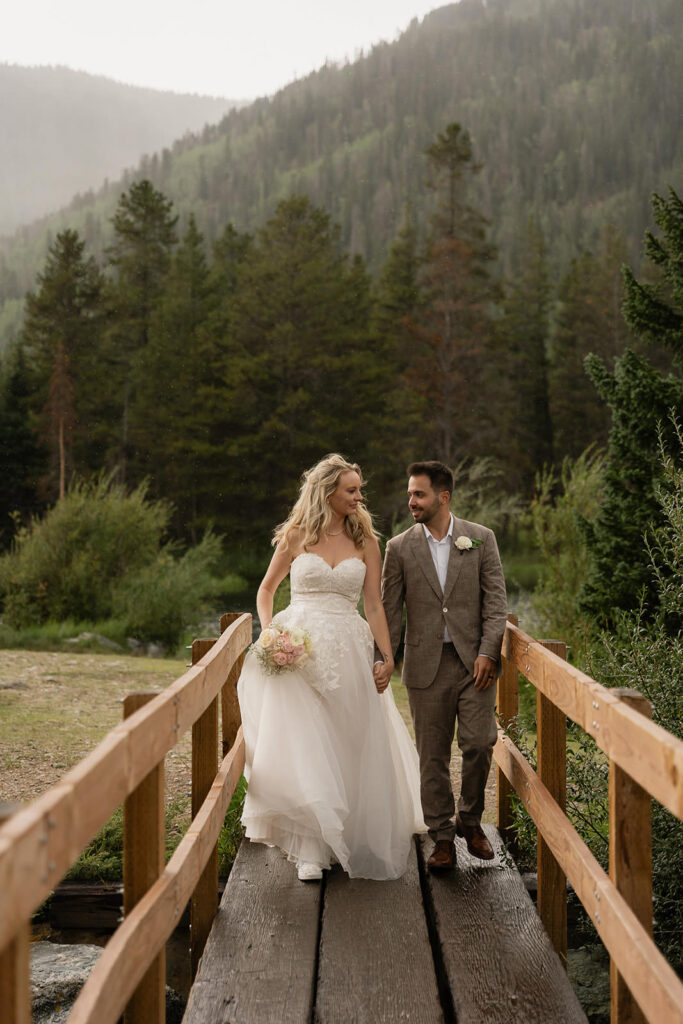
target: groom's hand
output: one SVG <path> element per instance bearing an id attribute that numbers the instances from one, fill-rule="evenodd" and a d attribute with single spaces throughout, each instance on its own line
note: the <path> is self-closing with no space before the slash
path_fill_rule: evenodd
<path id="1" fill-rule="evenodd" d="M 489 657 L 480 655 L 476 659 L 474 665 L 474 689 L 482 691 L 487 689 L 495 682 L 496 676 L 496 663 Z"/>
<path id="2" fill-rule="evenodd" d="M 377 692 L 381 695 L 387 688 L 391 679 L 392 667 L 388 663 L 376 662 L 373 667 L 373 675 Z"/>

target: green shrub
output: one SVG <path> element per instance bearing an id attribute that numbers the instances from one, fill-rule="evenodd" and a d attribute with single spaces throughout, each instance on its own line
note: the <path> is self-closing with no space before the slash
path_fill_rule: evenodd
<path id="1" fill-rule="evenodd" d="M 91 483 L 76 480 L 67 494 L 44 517 L 19 531 L 12 550 L 0 558 L 0 597 L 3 602 L 4 624 L 17 631 L 51 622 L 93 622 L 115 619 L 124 626 L 125 632 L 139 639 L 160 641 L 170 646 L 177 644 L 184 626 L 194 624 L 205 608 L 205 603 L 219 588 L 209 569 L 219 558 L 221 547 L 219 539 L 209 531 L 200 544 L 180 557 L 176 545 L 162 542 L 172 509 L 169 503 L 149 500 L 144 484 L 128 495 L 124 488 L 107 477 Z"/>
<path id="2" fill-rule="evenodd" d="M 553 469 L 547 469 L 537 477 L 536 494 L 531 504 L 532 521 L 541 558 L 540 578 L 533 597 L 534 608 L 541 621 L 541 627 L 546 636 L 562 639 L 568 643 L 573 661 L 581 663 L 590 623 L 578 611 L 579 596 L 590 571 L 590 557 L 582 523 L 593 520 L 600 510 L 604 457 L 594 450 L 589 449 L 575 460 L 564 459 L 559 479 Z"/>
<path id="3" fill-rule="evenodd" d="M 137 638 L 156 640 L 170 647 L 177 643 L 185 625 L 196 620 L 207 599 L 217 593 L 220 584 L 212 576 L 210 570 L 220 553 L 221 542 L 213 533 L 207 533 L 199 544 L 177 559 L 173 558 L 167 546 L 154 562 L 122 578 L 114 589 L 112 610 L 115 616 L 126 621 L 128 632 Z"/>

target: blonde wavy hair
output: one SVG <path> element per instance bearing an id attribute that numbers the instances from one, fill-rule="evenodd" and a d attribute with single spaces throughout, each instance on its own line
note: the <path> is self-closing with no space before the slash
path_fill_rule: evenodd
<path id="1" fill-rule="evenodd" d="M 326 532 L 332 520 L 332 511 L 329 504 L 329 499 L 336 489 L 342 474 L 354 470 L 364 483 L 360 467 L 335 452 L 326 456 L 303 474 L 299 496 L 288 518 L 276 528 L 272 542 L 274 546 L 287 539 L 294 529 L 300 530 L 300 540 L 304 548 L 317 544 L 322 534 Z M 362 548 L 369 537 L 377 537 L 370 512 L 360 503 L 355 513 L 345 516 L 344 530 L 357 548 Z"/>

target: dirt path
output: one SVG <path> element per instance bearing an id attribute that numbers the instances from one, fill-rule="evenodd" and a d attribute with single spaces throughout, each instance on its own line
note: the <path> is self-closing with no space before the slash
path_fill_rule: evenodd
<path id="1" fill-rule="evenodd" d="M 185 671 L 185 663 L 171 660 L 138 658 L 124 655 L 71 654 L 9 650 L 3 651 L 0 660 L 0 800 L 10 802 L 29 802 L 52 785 L 71 767 L 83 758 L 122 718 L 122 699 L 128 693 L 141 690 L 162 690 Z M 166 759 L 168 800 L 184 799 L 190 787 L 190 737 L 188 732 Z"/>

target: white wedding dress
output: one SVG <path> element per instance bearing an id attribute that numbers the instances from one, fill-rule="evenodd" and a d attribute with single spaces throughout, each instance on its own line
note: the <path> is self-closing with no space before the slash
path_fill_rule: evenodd
<path id="1" fill-rule="evenodd" d="M 337 861 L 351 877 L 386 879 L 399 877 L 405 870 L 413 832 L 425 832 L 420 802 L 418 755 L 389 688 L 379 696 L 373 680 L 374 643 L 369 626 L 356 610 L 367 568 L 362 560 L 349 557 L 333 568 L 315 552 L 297 555 L 291 566 L 291 604 L 274 618 L 272 624 L 303 627 L 310 632 L 313 644 L 311 656 L 304 667 L 268 675 L 253 651 L 248 651 L 238 686 L 246 750 L 245 775 L 248 785 L 242 820 L 250 840 L 279 847 L 293 862 L 311 862 L 325 868 Z"/>

